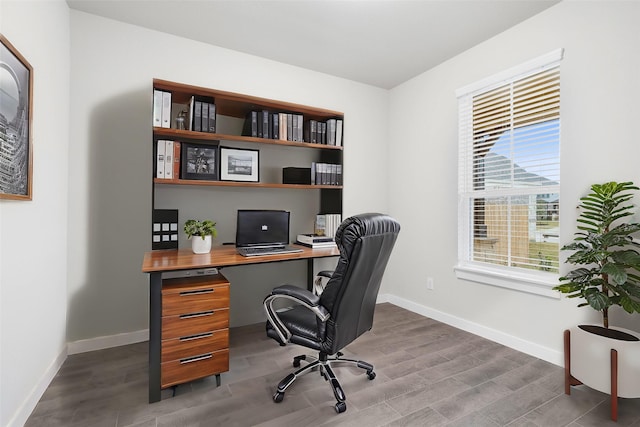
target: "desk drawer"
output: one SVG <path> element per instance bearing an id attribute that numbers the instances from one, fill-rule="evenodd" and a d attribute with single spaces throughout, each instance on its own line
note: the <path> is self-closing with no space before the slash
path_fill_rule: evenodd
<path id="1" fill-rule="evenodd" d="M 192 335 L 165 341 L 162 343 L 161 362 L 166 362 L 178 359 L 182 359 L 205 353 L 224 349 L 228 349 L 229 343 L 229 329 L 222 329 L 197 335 Z"/>
<path id="2" fill-rule="evenodd" d="M 164 317 L 162 319 L 162 330 L 161 339 L 165 340 L 195 335 L 212 331 L 228 328 L 229 324 L 229 309 L 220 309 L 218 310 L 208 310 L 180 315 Z"/>
<path id="3" fill-rule="evenodd" d="M 185 283 L 171 284 L 163 287 L 162 294 L 162 316 L 169 316 L 229 307 L 229 284 L 225 283 L 221 284 L 213 282 L 203 282 L 201 278 L 193 278 L 202 281 L 195 284 Z"/>
<path id="4" fill-rule="evenodd" d="M 161 388 L 166 388 L 170 386 L 183 383 L 204 377 L 228 371 L 229 367 L 229 350 L 227 350 L 203 353 L 193 357 L 181 359 L 161 364 Z"/>

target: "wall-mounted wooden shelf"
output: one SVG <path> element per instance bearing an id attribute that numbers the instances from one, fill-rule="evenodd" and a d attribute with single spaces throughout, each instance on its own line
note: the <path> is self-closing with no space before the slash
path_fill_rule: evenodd
<path id="1" fill-rule="evenodd" d="M 343 150 L 343 146 L 336 146 L 303 142 L 287 141 L 276 139 L 258 138 L 246 136 L 212 133 L 199 132 L 169 128 L 153 127 L 154 136 L 158 139 L 167 139 L 197 141 L 234 141 L 277 145 L 329 150 Z"/>
<path id="2" fill-rule="evenodd" d="M 154 178 L 154 184 L 165 185 L 180 185 L 203 186 L 236 187 L 274 188 L 292 189 L 313 190 L 325 189 L 330 190 L 340 190 L 344 187 L 336 185 L 306 185 L 290 184 L 268 183 L 264 183 L 225 181 L 190 180 L 176 179 L 169 180 L 165 179 Z"/>

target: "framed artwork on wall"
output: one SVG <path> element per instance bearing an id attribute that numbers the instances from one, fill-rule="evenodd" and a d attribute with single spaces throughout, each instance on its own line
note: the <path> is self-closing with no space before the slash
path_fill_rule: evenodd
<path id="1" fill-rule="evenodd" d="M 33 153 L 32 144 L 32 128 L 33 70 L 30 64 L 4 36 L 0 35 L 0 199 L 32 200 Z"/>
<path id="2" fill-rule="evenodd" d="M 220 179 L 224 181 L 259 182 L 259 150 L 247 149 L 237 149 L 226 147 L 220 147 L 220 163 L 221 167 L 220 172 Z"/>

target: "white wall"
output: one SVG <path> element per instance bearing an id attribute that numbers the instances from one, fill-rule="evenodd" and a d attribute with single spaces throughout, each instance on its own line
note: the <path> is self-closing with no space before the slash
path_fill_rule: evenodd
<path id="1" fill-rule="evenodd" d="M 21 2 L 4 0 L 0 4 L 1 32 L 31 64 L 34 70 L 33 107 L 33 201 L 0 201 L 0 425 L 22 425 L 66 355 L 65 323 L 67 306 L 66 276 L 67 262 L 67 188 L 69 102 L 69 14 L 67 5 L 63 0 Z"/>
<path id="2" fill-rule="evenodd" d="M 71 10 L 71 86 L 70 197 L 69 221 L 74 231 L 70 238 L 68 337 L 69 342 L 144 330 L 148 327 L 148 277 L 140 271 L 143 253 L 150 249 L 152 145 L 151 136 L 151 112 L 152 78 L 158 78 L 340 111 L 345 113 L 345 172 L 344 211 L 345 215 L 372 210 L 387 211 L 386 180 L 386 144 L 388 91 L 220 48 Z M 224 270 L 232 284 L 231 325 L 235 326 L 262 320 L 261 301 L 269 290 L 283 279 L 304 282 L 304 263 L 287 263 L 276 266 L 260 266 Z M 184 195 L 213 199 L 204 214 L 218 221 L 219 243 L 233 238 L 235 224 L 231 219 L 235 202 L 258 203 L 285 206 L 295 206 L 298 192 L 270 190 L 257 194 L 249 190 L 199 190 L 186 188 L 177 196 L 158 198 L 160 205 L 181 209 L 180 221 L 198 213 Z"/>
<path id="3" fill-rule="evenodd" d="M 413 191 L 390 191 L 391 214 L 396 216 L 403 226 L 396 253 L 389 270 L 386 290 L 406 304 L 492 337 L 530 350 L 556 363 L 561 361 L 562 331 L 569 326 L 586 321 L 600 322 L 599 317 L 588 308 L 577 309 L 577 300 L 557 300 L 456 279 L 453 269 L 457 255 L 457 107 L 454 90 L 558 48 L 566 48 L 561 67 L 561 168 L 561 242 L 568 243 L 574 236 L 577 201 L 595 182 L 631 180 L 639 184 L 638 160 L 640 155 L 637 127 L 640 109 L 636 100 L 640 95 L 640 36 L 637 25 L 640 18 L 640 2 L 569 2 L 565 1 L 403 84 L 393 89 L 390 95 L 391 174 L 390 189 L 406 188 Z M 613 315 L 618 324 L 640 330 L 639 318 L 625 317 L 618 312 Z M 426 290 L 426 276 L 434 277 L 435 291 Z"/>
<path id="4" fill-rule="evenodd" d="M 636 166 L 640 148 L 634 130 L 640 107 L 632 100 L 639 95 L 640 43 L 635 24 L 640 16 L 640 3 L 564 2 L 400 86 L 389 92 L 306 70 L 69 10 L 64 2 L 1 2 L 1 30 L 35 67 L 34 132 L 35 154 L 33 202 L 0 202 L 0 321 L 0 368 L 0 425 L 21 425 L 64 355 L 64 344 L 147 329 L 148 281 L 140 269 L 143 253 L 149 249 L 151 198 L 151 80 L 155 77 L 337 110 L 345 112 L 345 216 L 364 211 L 387 211 L 399 219 L 403 228 L 382 289 L 396 301 L 512 342 L 552 357 L 561 351 L 561 330 L 580 321 L 598 319 L 585 309 L 574 308 L 575 301 L 557 300 L 456 280 L 452 269 L 456 261 L 457 111 L 455 89 L 559 47 L 566 48 L 562 69 L 562 191 L 563 243 L 571 240 L 576 214 L 573 202 L 594 182 L 611 179 L 640 181 Z M 275 280 L 282 272 L 265 267 L 256 271 L 227 270 L 241 311 L 250 312 L 263 297 L 252 277 L 257 275 Z M 38 237 L 46 246 L 46 256 L 38 255 L 39 270 L 33 269 L 33 257 L 25 256 L 24 237 Z M 637 329 L 637 320 L 614 314 L 616 322 Z M 424 289 L 427 275 L 436 279 L 434 291 Z M 39 220 L 47 225 L 36 229 L 21 226 Z M 301 268 L 292 264 L 286 273 L 294 278 Z M 252 319 L 232 318 L 237 324 Z M 68 330 L 65 338 L 65 313 L 68 317 Z M 24 316 L 37 311 L 37 317 Z"/>

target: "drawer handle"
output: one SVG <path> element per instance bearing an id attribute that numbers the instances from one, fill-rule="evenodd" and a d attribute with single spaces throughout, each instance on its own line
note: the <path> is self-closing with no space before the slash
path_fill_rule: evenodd
<path id="1" fill-rule="evenodd" d="M 209 310 L 211 311 L 207 311 L 192 313 L 180 315 L 180 319 L 186 319 L 198 317 L 209 316 L 214 314 L 214 310 Z"/>
<path id="2" fill-rule="evenodd" d="M 210 337 L 214 334 L 210 332 L 209 333 L 205 333 L 192 335 L 178 338 L 181 341 L 187 341 L 200 339 L 208 337 Z"/>
<path id="3" fill-rule="evenodd" d="M 206 354 L 205 354 L 188 358 L 181 359 L 180 362 L 182 364 L 186 364 L 195 362 L 212 358 L 213 357 L 212 353 L 208 353 Z"/>
<path id="4" fill-rule="evenodd" d="M 187 296 L 203 294 L 213 293 L 215 289 L 211 288 L 206 288 L 208 289 L 196 290 L 188 291 L 184 291 L 179 293 L 180 296 Z"/>

